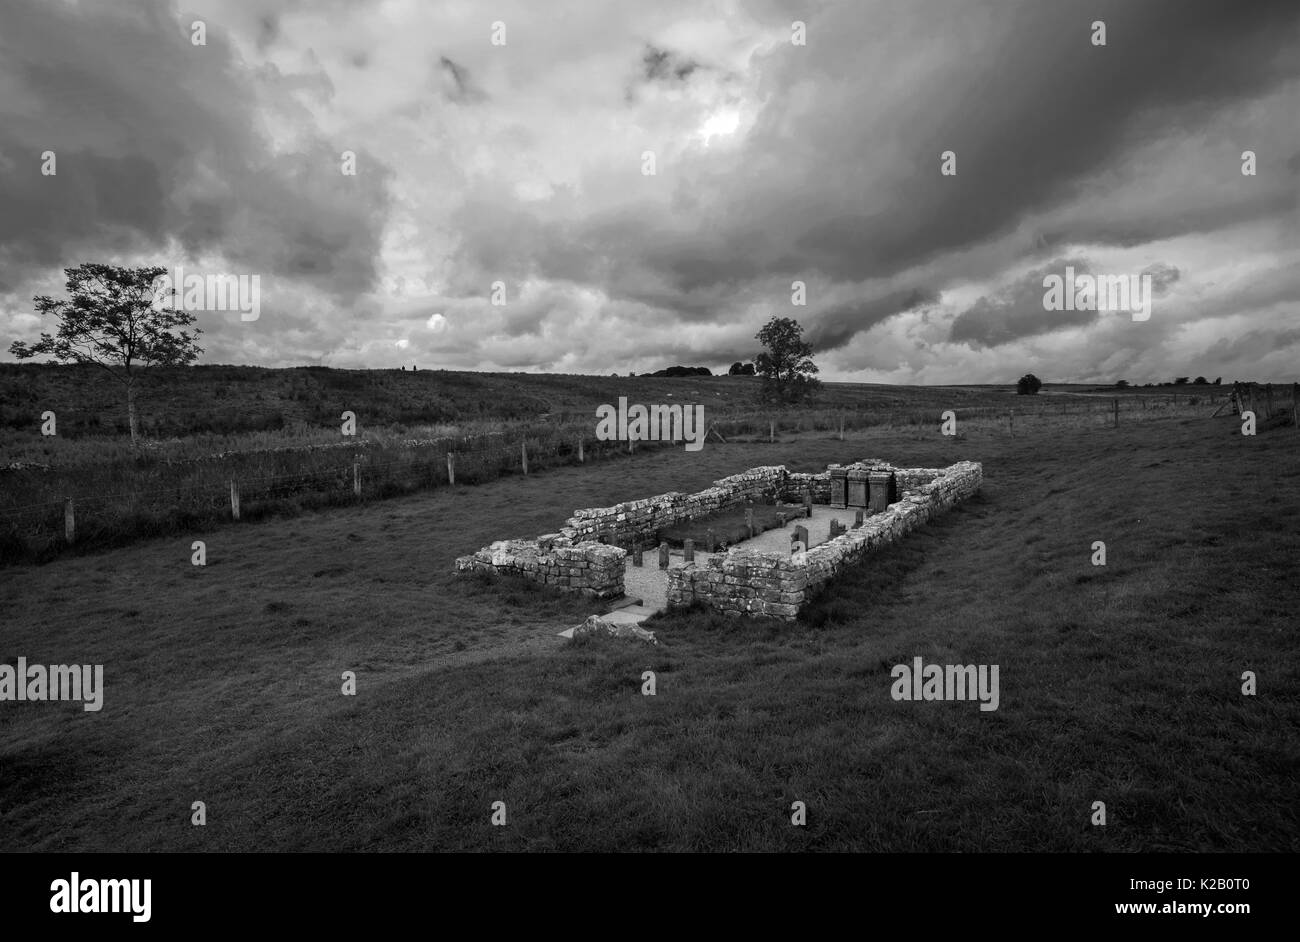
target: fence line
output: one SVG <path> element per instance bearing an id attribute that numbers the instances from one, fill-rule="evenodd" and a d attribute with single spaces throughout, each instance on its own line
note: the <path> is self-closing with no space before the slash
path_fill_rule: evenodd
<path id="1" fill-rule="evenodd" d="M 281 457 L 339 453 L 346 463 L 305 471 L 244 477 L 237 468 L 200 462 L 166 464 L 166 468 L 191 467 L 198 473 L 219 476 L 221 480 L 190 480 L 105 494 L 63 495 L 0 510 L 0 561 L 30 557 L 33 546 L 45 545 L 38 556 L 47 557 L 66 547 L 75 531 L 77 544 L 87 544 L 108 533 L 118 537 L 159 532 L 159 527 L 212 523 L 285 502 L 302 498 L 317 505 L 386 497 L 432 487 L 479 483 L 509 473 L 619 458 L 629 453 L 623 442 L 596 440 L 590 425 L 549 427 L 509 439 L 505 433 L 487 433 L 410 446 L 388 461 L 366 451 L 352 452 L 316 448 L 278 452 Z M 829 431 L 843 440 L 844 430 L 907 425 L 941 424 L 939 404 L 885 413 L 866 404 L 862 409 L 809 410 L 774 416 L 771 411 L 731 414 L 707 426 L 726 436 L 754 435 L 753 441 L 774 441 L 780 432 Z M 949 405 L 961 421 L 1009 418 L 1012 406 L 1035 406 L 1016 415 L 1023 420 L 1056 419 L 1055 400 L 1018 398 L 1005 405 Z M 1119 417 L 1119 401 L 1079 396 L 1060 403 L 1063 416 Z M 1170 403 L 1147 403 L 1153 397 L 1128 395 L 1130 413 L 1165 412 Z M 639 442 L 637 452 L 649 446 L 682 447 L 679 441 Z M 1186 406 L 1199 406 L 1198 397 L 1184 396 Z"/>

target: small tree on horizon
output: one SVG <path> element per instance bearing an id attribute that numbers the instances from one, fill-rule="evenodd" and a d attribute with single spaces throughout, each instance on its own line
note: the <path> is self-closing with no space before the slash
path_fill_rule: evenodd
<path id="1" fill-rule="evenodd" d="M 773 317 L 755 336 L 766 349 L 754 358 L 755 372 L 763 378 L 759 396 L 761 401 L 785 405 L 809 401 L 816 396 L 822 384 L 812 375 L 820 371 L 813 362 L 811 345 L 802 339 L 803 328 L 794 319 Z"/>
<path id="2" fill-rule="evenodd" d="M 194 340 L 202 331 L 196 328 L 193 335 L 180 328 L 194 324 L 194 315 L 172 307 L 155 308 L 154 281 L 168 271 L 163 267 L 129 268 L 85 262 L 78 267 L 65 269 L 68 298 L 56 300 L 44 295 L 32 298 L 40 315 L 54 314 L 58 321 L 57 334 L 42 333 L 39 342 L 29 345 L 17 340 L 10 345 L 10 353 L 20 360 L 47 354 L 62 363 L 92 363 L 104 369 L 125 388 L 131 444 L 138 444 L 137 392 L 141 367 L 189 365 L 203 352 Z"/>

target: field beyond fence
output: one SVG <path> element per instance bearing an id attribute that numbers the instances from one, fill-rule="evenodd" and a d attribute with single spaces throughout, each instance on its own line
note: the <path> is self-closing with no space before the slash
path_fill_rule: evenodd
<path id="1" fill-rule="evenodd" d="M 322 428 L 297 445 L 291 436 L 258 436 L 261 442 L 287 441 L 283 446 L 227 450 L 213 455 L 196 455 L 181 448 L 154 447 L 131 453 L 119 440 L 75 441 L 81 453 L 78 461 L 0 471 L 0 564 L 49 560 L 71 549 L 106 548 L 146 537 L 192 531 L 231 519 L 252 520 L 455 485 L 473 485 L 509 474 L 534 473 L 556 466 L 634 459 L 641 450 L 684 446 L 680 443 L 598 441 L 593 409 L 587 416 L 565 411 L 542 422 L 497 423 L 498 431 L 415 440 L 392 434 L 341 441 Z M 1214 405 L 1227 402 L 1228 388 L 1203 388 L 1186 393 L 1098 395 L 1068 393 L 1020 397 L 942 388 L 900 389 L 899 396 L 835 408 L 807 408 L 779 412 L 738 410 L 733 404 L 712 419 L 706 398 L 707 447 L 725 442 L 778 440 L 784 434 L 826 432 L 835 435 L 868 428 L 912 428 L 920 438 L 940 434 L 941 416 L 950 409 L 955 415 L 957 439 L 969 433 L 1004 434 L 1138 422 L 1176 415 L 1209 417 Z M 113 458 L 93 461 L 97 448 Z"/>

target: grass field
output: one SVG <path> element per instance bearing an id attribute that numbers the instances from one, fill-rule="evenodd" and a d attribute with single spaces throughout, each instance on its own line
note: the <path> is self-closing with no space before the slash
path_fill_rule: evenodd
<path id="1" fill-rule="evenodd" d="M 925 428 L 874 428 L 838 439 L 826 433 L 653 453 L 272 521 L 223 526 L 0 573 L 0 663 L 104 663 L 106 690 L 100 714 L 66 703 L 0 703 L 0 850 L 792 850 L 969 851 L 1300 850 L 1295 783 L 1300 775 L 1296 561 L 1300 545 L 1300 433 L 1288 428 L 1247 439 L 1235 420 L 1198 417 L 1123 423 L 1118 430 L 1060 423 L 967 425 L 956 440 Z M 794 625 L 729 620 L 694 611 L 652 618 L 659 648 L 597 638 L 569 645 L 554 634 L 599 608 L 525 584 L 453 576 L 453 559 L 496 539 L 550 532 L 576 508 L 708 485 L 713 479 L 764 463 L 809 471 L 871 455 L 908 467 L 983 461 L 984 491 L 842 579 Z M 930 663 L 1000 664 L 1001 705 L 893 702 L 889 668 L 918 656 Z M 192 539 L 207 541 L 207 568 L 189 565 Z M 489 826 L 495 800 L 507 802 L 508 826 Z M 807 827 L 789 824 L 794 800 L 807 802 Z M 1244 670 L 1258 672 L 1258 696 L 1241 695 Z M 357 696 L 339 694 L 344 670 L 357 672 Z M 190 825 L 192 802 L 207 802 L 207 826 Z M 645 669 L 657 672 L 657 696 L 639 694 Z M 1090 826 L 1093 801 L 1106 802 L 1108 825 Z M 1090 565 L 1094 540 L 1106 541 L 1108 565 Z"/>
<path id="2" fill-rule="evenodd" d="M 447 484 L 449 453 L 454 453 L 457 483 L 477 483 L 521 471 L 521 449 L 526 449 L 532 471 L 622 455 L 626 443 L 596 440 L 596 407 L 625 397 L 634 404 L 702 404 L 706 423 L 728 442 L 756 442 L 809 432 L 911 426 L 929 435 L 950 409 L 964 428 L 1106 425 L 1117 401 L 1125 424 L 1165 418 L 1172 414 L 1208 415 L 1212 399 L 1228 392 L 1211 386 L 1140 390 L 1077 386 L 1052 386 L 1038 396 L 1018 397 L 1010 386 L 908 387 L 828 383 L 815 406 L 778 411 L 757 405 L 755 377 L 626 377 L 297 369 L 208 366 L 149 371 L 142 406 L 144 437 L 138 449 L 125 437 L 119 389 L 96 368 L 0 364 L 0 563 L 42 562 L 70 552 L 99 551 L 146 537 L 174 536 L 229 518 L 231 482 L 237 482 L 246 519 L 356 503 L 355 480 L 361 478 L 360 500 L 385 499 Z M 70 546 L 64 532 L 68 500 L 73 502 L 76 537 Z M 340 418 L 347 411 L 356 418 L 355 435 L 343 436 Z M 54 413 L 56 435 L 41 434 L 42 416 Z M 641 452 L 653 450 L 660 443 L 640 443 Z"/>

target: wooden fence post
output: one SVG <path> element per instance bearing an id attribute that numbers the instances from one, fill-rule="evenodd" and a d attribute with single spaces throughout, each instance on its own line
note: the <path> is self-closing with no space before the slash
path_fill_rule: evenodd
<path id="1" fill-rule="evenodd" d="M 578 460 L 580 464 L 585 462 L 584 453 L 584 439 L 580 436 L 578 440 Z"/>
<path id="2" fill-rule="evenodd" d="M 842 442 L 844 439 L 844 429 L 845 419 L 842 413 L 840 418 L 839 433 L 839 440 Z"/>
<path id="3" fill-rule="evenodd" d="M 447 468 L 449 481 L 449 485 L 454 485 L 455 481 L 455 461 L 454 452 L 449 451 L 447 454 Z"/>
<path id="4" fill-rule="evenodd" d="M 1114 413 L 1114 427 L 1119 428 L 1119 400 L 1117 396 L 1113 401 Z"/>
<path id="5" fill-rule="evenodd" d="M 230 482 L 230 496 L 232 519 L 236 521 L 240 520 L 240 492 L 237 480 L 232 478 Z"/>
<path id="6" fill-rule="evenodd" d="M 527 451 L 526 446 L 526 442 L 521 442 L 521 459 L 522 471 L 525 476 L 529 473 Z"/>
<path id="7" fill-rule="evenodd" d="M 359 472 L 359 462 L 354 462 L 353 469 L 353 490 L 355 496 L 360 497 L 361 493 L 361 482 Z"/>
<path id="8" fill-rule="evenodd" d="M 774 421 L 770 421 L 769 436 L 769 443 L 774 443 Z"/>
<path id="9" fill-rule="evenodd" d="M 1009 430 L 1010 434 L 1014 435 L 1014 409 L 1009 411 Z"/>
<path id="10" fill-rule="evenodd" d="M 69 497 L 65 503 L 65 539 L 68 545 L 72 545 L 75 541 L 75 520 L 73 499 Z"/>

